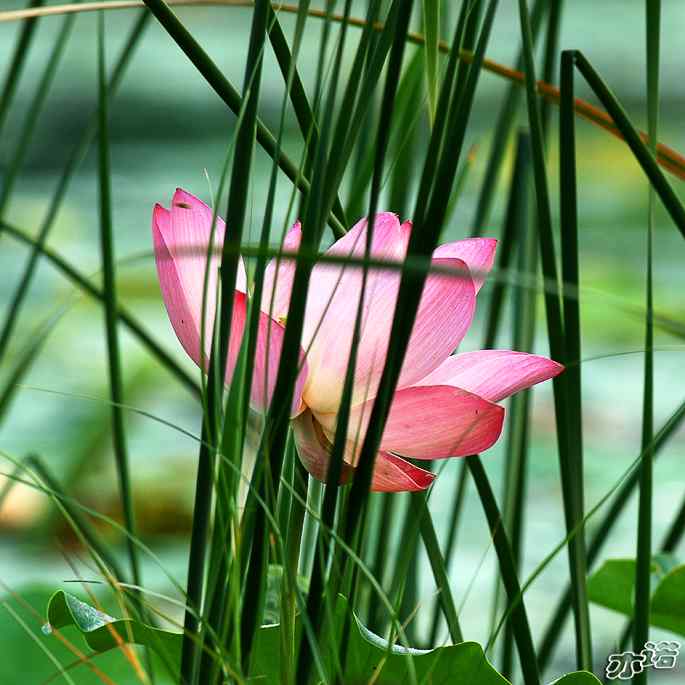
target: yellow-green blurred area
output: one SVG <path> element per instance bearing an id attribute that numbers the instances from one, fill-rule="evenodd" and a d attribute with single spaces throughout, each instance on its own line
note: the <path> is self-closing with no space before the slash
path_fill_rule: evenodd
<path id="1" fill-rule="evenodd" d="M 581 119 L 577 127 L 586 506 L 590 507 L 607 493 L 640 452 L 648 184 L 625 144 Z M 120 303 L 199 381 L 199 374 L 181 348 L 168 321 L 156 280 L 149 219 L 155 202 L 167 203 L 178 185 L 207 200 L 219 181 L 236 120 L 159 25 L 152 19 L 111 108 L 111 148 L 115 246 Z M 12 473 L 14 460 L 38 454 L 69 493 L 85 505 L 120 521 L 117 484 L 111 444 L 103 310 L 47 264 L 41 261 L 0 372 L 0 383 L 6 384 L 19 357 L 51 319 L 56 320 L 33 367 L 25 377 L 0 425 L 1 473 Z M 122 328 L 127 430 L 139 536 L 154 554 L 143 554 L 145 587 L 177 597 L 166 573 L 184 585 L 198 443 L 202 420 L 200 404 Z M 89 121 L 97 101 L 95 14 L 79 15 L 3 218 L 34 236 L 38 232 L 66 160 Z M 0 580 L 18 594 L 97 574 L 52 501 L 35 489 L 18 486 L 6 491 L 0 510 Z M 605 79 L 639 128 L 646 129 L 644 7 L 640 2 L 575 0 L 564 4 L 560 47 L 581 49 Z M 565 536 L 550 384 L 535 391 L 522 576 L 526 577 Z M 466 638 L 487 641 L 491 595 L 497 562 L 478 498 L 470 487 L 450 576 Z M 97 284 L 100 280 L 96 159 L 92 149 L 73 179 L 48 244 Z M 236 88 L 242 83 L 251 17 L 250 8 L 180 7 L 177 12 Z M 685 153 L 685 94 L 682 76 L 682 41 L 685 6 L 680 0 L 663 1 L 660 140 Z M 445 239 L 468 236 L 496 119 L 507 83 L 498 76 L 482 74 L 466 146 L 474 146 L 475 160 Z M 654 240 L 654 299 L 657 312 L 685 327 L 685 241 L 659 205 Z M 0 175 L 11 161 L 31 102 L 63 17 L 42 18 L 0 141 Z M 685 340 L 658 328 L 655 337 L 655 425 L 659 428 L 684 398 Z M 683 457 L 685 434 L 680 430 L 661 452 L 655 470 L 654 539 L 657 546 L 685 492 Z M 534 636 L 538 638 L 568 577 L 566 554 L 560 553 L 525 594 Z M 503 2 L 498 12 L 488 57 L 513 67 L 521 38 L 516 3 Z M 0 235 L 0 322 L 4 319 L 29 251 L 7 235 Z M 255 242 L 261 228 L 272 161 L 257 149 L 249 201 L 246 240 Z M 283 81 L 271 51 L 266 52 L 259 113 L 273 131 L 277 129 L 283 96 Z M 444 462 L 429 501 L 440 537 L 444 539 L 459 463 Z M 595 658 L 602 663 L 620 635 L 623 618 L 592 606 Z M 636 501 L 630 503 L 605 548 L 605 557 L 635 556 Z M 112 65 L 136 16 L 136 10 L 117 10 L 106 13 L 107 61 Z M 299 66 L 304 83 L 312 96 L 321 27 L 320 19 L 308 20 Z M 27 683 L 44 682 L 55 668 L 22 628 L 16 643 L 32 655 Z M 272 239 L 296 218 L 290 182 L 280 174 Z M 500 235 L 513 154 L 511 146 L 486 235 Z M 557 109 L 553 109 L 547 163 L 555 217 L 558 213 Z M 0 23 L 0 78 L 4 78 L 20 28 L 18 23 Z M 504 439 L 482 457 L 495 487 L 500 489 L 505 462 Z M 491 284 L 481 293 L 477 322 L 465 340 L 464 349 L 479 348 Z M 293 159 L 300 160 L 303 140 L 289 108 L 284 146 Z M 573 638 L 567 623 L 568 639 L 561 641 L 552 671 L 574 670 Z M 434 601 L 434 585 L 427 561 L 421 558 L 419 600 L 426 605 Z M 101 520 L 94 525 L 124 559 L 121 534 Z M 537 352 L 547 354 L 543 305 L 539 299 Z M 18 631 L 14 618 L 0 607 L 0 631 Z M 421 151 L 406 191 L 412 198 L 424 159 Z M 41 642 L 40 618 L 26 613 L 26 627 Z M 682 670 L 660 674 L 659 683 L 682 682 Z M 597 103 L 578 75 L 576 95 Z M 295 17 L 282 13 L 283 28 L 291 40 Z M 685 181 L 668 176 L 680 196 L 685 198 Z M 512 346 L 506 324 L 497 346 Z M 417 634 L 427 635 L 427 625 L 420 610 Z M 83 669 L 74 672 L 78 684 L 92 677 Z M 348 34 L 351 49 L 360 33 L 353 27 Z M 0 658 L 0 683 L 10 681 Z M 354 15 L 363 16 L 366 5 L 356 2 Z M 11 0 L 2 9 L 23 6 Z"/>

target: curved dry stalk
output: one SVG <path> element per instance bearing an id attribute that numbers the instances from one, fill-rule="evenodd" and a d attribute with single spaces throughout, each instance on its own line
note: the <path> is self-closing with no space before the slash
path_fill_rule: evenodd
<path id="1" fill-rule="evenodd" d="M 142 0 L 108 0 L 110 1 L 75 3 L 0 12 L 0 23 L 16 21 L 38 17 L 54 16 L 71 13 L 136 8 L 144 7 Z M 603 110 L 579 98 L 575 98 L 574 108 L 577 115 L 608 132 L 622 141 L 623 137 L 610 116 Z M 685 180 L 685 157 L 672 148 L 662 143 L 657 143 L 656 150 L 658 164 L 677 177 Z M 169 6 L 211 6 L 252 7 L 255 3 L 251 0 L 166 0 Z M 485 70 L 508 80 L 522 84 L 526 81 L 524 73 L 486 58 L 482 65 Z M 537 81 L 537 93 L 551 103 L 558 106 L 561 92 L 555 85 L 542 81 Z M 297 13 L 298 9 L 297 5 L 273 3 L 274 11 Z M 423 45 L 425 41 L 424 35 L 409 32 L 407 40 L 418 45 Z M 348 17 L 348 24 L 361 28 L 366 25 L 366 20 L 356 17 Z M 307 14 L 316 18 L 326 18 L 326 12 L 322 10 L 309 9 Z M 459 57 L 466 62 L 472 61 L 473 55 L 470 51 L 462 50 Z M 447 53 L 451 47 L 442 40 L 439 44 L 440 52 Z M 333 21 L 342 22 L 345 17 L 336 14 L 330 17 Z M 648 143 L 649 138 L 647 133 L 638 131 L 643 142 Z M 381 23 L 376 23 L 373 28 L 380 31 L 383 27 Z"/>

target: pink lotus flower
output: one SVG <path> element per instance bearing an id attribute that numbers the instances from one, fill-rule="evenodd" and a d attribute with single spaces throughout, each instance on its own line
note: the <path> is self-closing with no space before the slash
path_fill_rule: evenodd
<path id="1" fill-rule="evenodd" d="M 428 276 L 375 465 L 372 488 L 378 491 L 406 491 L 426 489 L 435 476 L 399 456 L 430 460 L 464 456 L 486 450 L 495 443 L 501 432 L 505 409 L 496 403 L 516 392 L 557 375 L 564 367 L 545 357 L 506 350 L 484 350 L 453 355 L 472 323 L 478 292 L 493 262 L 497 240 L 480 237 L 444 244 L 433 253 L 433 263 L 444 268 Z M 357 265 L 316 264 L 311 275 L 302 339 L 302 362 L 290 414 L 299 457 L 311 475 L 323 481 L 326 477 L 361 288 L 362 270 Z M 207 365 L 216 301 L 218 250 L 214 250 L 209 265 L 206 316 L 205 350 L 200 350 L 203 288 L 213 211 L 190 193 L 178 189 L 169 210 L 155 205 L 152 226 L 158 274 L 170 321 L 187 354 L 204 369 Z M 354 471 L 385 361 L 400 278 L 397 270 L 377 269 L 369 271 L 363 309 L 362 332 L 357 354 L 343 481 L 348 480 Z M 250 407 L 260 412 L 267 408 L 274 388 L 295 269 L 294 259 L 269 262 L 265 274 Z M 378 260 L 401 261 L 405 256 L 412 222 L 401 223 L 393 213 L 376 215 L 371 255 Z M 226 381 L 230 381 L 244 330 L 248 297 L 246 273 L 241 259 L 235 286 L 234 302 Z M 367 219 L 361 220 L 326 252 L 330 255 L 361 257 L 365 251 Z M 285 236 L 284 251 L 295 252 L 300 247 L 301 229 L 297 222 Z M 216 248 L 222 245 L 225 227 L 218 218 L 215 235 Z"/>

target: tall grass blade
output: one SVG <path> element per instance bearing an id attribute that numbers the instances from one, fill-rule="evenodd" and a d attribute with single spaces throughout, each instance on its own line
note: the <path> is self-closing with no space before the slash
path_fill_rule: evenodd
<path id="1" fill-rule="evenodd" d="M 552 228 L 551 209 L 544 155 L 544 141 L 541 116 L 535 92 L 535 69 L 531 30 L 526 1 L 519 0 L 519 11 L 524 50 L 526 73 L 526 91 L 531 137 L 532 156 L 535 182 L 541 261 L 544 278 L 552 283 L 558 283 Z M 583 478 L 582 457 L 571 435 L 572 415 L 577 408 L 569 403 L 568 387 L 565 375 L 561 374 L 554 379 L 554 395 L 564 512 L 567 531 L 574 530 L 583 519 Z M 579 533 L 571 538 L 568 546 L 570 571 L 574 593 L 574 606 L 577 666 L 581 669 L 592 670 L 592 653 L 589 612 L 586 585 L 586 567 L 584 534 L 581 526 Z M 558 295 L 546 288 L 545 301 L 548 334 L 551 356 L 562 363 L 567 361 L 565 327 Z"/>
<path id="2" fill-rule="evenodd" d="M 511 546 L 506 532 L 502 524 L 502 518 L 493 492 L 479 456 L 474 455 L 467 458 L 467 464 L 477 489 L 489 526 L 499 564 L 501 577 L 512 609 L 510 619 L 513 625 L 513 633 L 517 646 L 524 684 L 535 685 L 540 682 L 532 636 L 516 570 L 516 566 Z"/>
<path id="3" fill-rule="evenodd" d="M 495 126 L 495 131 L 492 138 L 485 174 L 478 197 L 475 214 L 472 224 L 472 235 L 477 236 L 482 235 L 490 216 L 491 208 L 507 147 L 507 143 L 516 120 L 516 115 L 522 96 L 522 90 L 516 82 L 511 82 L 503 99 Z M 547 8 L 547 3 L 543 0 L 536 0 L 530 15 L 531 29 L 534 42 L 537 37 L 542 19 Z M 523 51 L 518 56 L 515 69 L 520 72 L 523 68 Z"/>
<path id="4" fill-rule="evenodd" d="M 318 127 L 306 95 L 305 89 L 296 68 L 295 64 L 279 21 L 270 4 L 269 7 L 269 38 L 280 69 L 287 86 L 287 90 L 292 103 L 296 118 L 306 145 L 306 153 L 310 158 L 316 148 L 318 140 Z M 340 221 L 343 227 L 348 225 L 344 210 L 340 199 L 336 197 L 333 212 Z M 308 3 L 301 3 L 298 19 L 302 16 L 302 26 L 308 7 Z M 279 151 L 276 161 L 283 151 Z M 312 163 L 314 159 L 309 159 L 307 163 Z"/>
<path id="5" fill-rule="evenodd" d="M 514 396 L 510 404 L 509 427 L 505 452 L 508 456 L 505 477 L 505 491 L 503 501 L 503 524 L 510 538 L 516 571 L 520 573 L 522 565 L 528 455 L 530 412 L 532 392 L 527 390 Z M 513 294 L 513 349 L 524 352 L 533 352 L 536 317 L 536 291 L 531 288 L 517 288 Z M 529 220 L 526 201 L 529 189 L 525 188 L 522 198 L 517 236 L 520 236 L 518 270 L 522 274 L 535 274 L 537 270 L 537 238 L 534 227 Z M 513 672 L 514 623 L 509 620 L 504 634 L 501 671 L 504 676 L 511 679 Z M 527 136 L 522 135 L 522 145 L 528 146 L 530 142 Z"/>
<path id="6" fill-rule="evenodd" d="M 98 97 L 99 103 L 98 136 L 98 169 L 101 249 L 103 272 L 103 286 L 110 393 L 112 404 L 112 429 L 113 445 L 119 481 L 121 501 L 125 525 L 130 536 L 135 536 L 135 521 L 123 413 L 121 406 L 123 402 L 121 361 L 117 325 L 117 297 L 114 247 L 112 233 L 111 174 L 109 143 L 109 111 L 106 84 L 105 59 L 105 30 L 104 13 L 98 15 Z M 140 575 L 137 549 L 129 536 L 127 540 L 131 576 L 135 585 L 140 585 Z"/>
<path id="7" fill-rule="evenodd" d="M 425 63 L 429 111 L 431 123 L 434 121 L 437 109 L 439 78 L 439 63 L 438 65 L 441 20 L 440 13 L 440 0 L 422 0 L 422 17 L 425 41 Z"/>
<path id="8" fill-rule="evenodd" d="M 547 83 L 553 83 L 555 79 L 560 28 L 564 0 L 558 0 L 551 3 L 549 9 L 549 14 L 545 38 L 542 74 L 543 80 Z M 541 119 L 543 132 L 547 135 L 549 131 L 551 112 L 551 103 L 548 99 L 544 99 L 541 104 Z M 535 42 L 535 13 L 538 5 L 535 5 L 531 11 L 530 21 L 534 44 Z"/>
<path id="9" fill-rule="evenodd" d="M 341 402 L 327 476 L 327 483 L 322 510 L 322 524 L 320 528 L 320 543 L 316 545 L 313 569 L 308 598 L 307 611 L 317 636 L 321 628 L 326 597 L 321 595 L 324 589 L 325 563 L 321 553 L 325 548 L 323 529 L 332 529 L 344 454 L 348 439 L 348 426 L 356 363 L 356 352 L 361 334 L 368 269 L 363 270 L 360 298 L 357 309 L 355 324 Z M 394 36 L 389 58 L 386 79 L 381 106 L 375 150 L 375 160 L 368 215 L 369 219 L 365 249 L 365 259 L 370 258 L 375 216 L 378 206 L 391 128 L 391 123 L 402 64 L 413 0 L 401 0 L 397 5 L 397 11 L 394 15 L 395 25 L 390 25 Z M 308 682 L 311 665 L 310 646 L 308 640 L 303 640 L 298 657 L 296 676 L 298 682 Z M 333 560 L 333 569 L 337 566 Z M 335 560 L 335 549 L 332 553 Z"/>
<path id="10" fill-rule="evenodd" d="M 423 499 L 424 503 L 423 512 L 419 514 L 420 518 L 420 529 L 423 542 L 439 592 L 438 598 L 447 624 L 451 639 L 454 644 L 464 642 L 463 634 L 460 626 L 457 612 L 450 586 L 450 581 L 445 559 L 442 555 L 432 519 L 423 495 L 416 498 Z"/>
<path id="11" fill-rule="evenodd" d="M 378 529 L 381 533 L 375 538 L 376 545 L 370 567 L 372 574 L 383 587 L 388 563 L 387 545 L 382 532 L 390 529 L 396 507 L 397 497 L 388 493 L 381 493 L 379 507 Z M 380 635 L 385 631 L 386 622 L 381 611 L 380 599 L 377 594 L 372 592 L 369 601 L 367 622 L 371 630 Z M 439 615 L 439 607 L 436 607 L 436 615 Z"/>
<path id="12" fill-rule="evenodd" d="M 583 54 L 579 51 L 574 51 L 574 60 L 577 68 L 609 114 L 654 188 L 666 210 L 681 233 L 685 238 L 685 210 L 673 188 L 659 167 L 652 153 L 642 140 L 639 133 L 632 124 L 624 109 L 598 73 Z"/>
<path id="13" fill-rule="evenodd" d="M 451 189 L 455 176 L 482 62 L 489 38 L 498 0 L 490 0 L 473 63 L 462 93 L 452 95 L 452 82 L 444 80 L 436 120 L 430 144 L 444 140 L 444 153 L 436 166 L 426 164 L 414 215 L 414 226 L 409 243 L 407 255 L 428 258 L 436 245 L 447 209 Z M 348 517 L 343 538 L 348 541 L 355 539 L 358 531 L 363 529 L 364 517 L 355 514 L 363 510 L 370 486 L 375 458 L 389 410 L 426 277 L 426 273 L 409 275 L 405 270 L 401 280 L 386 360 L 361 451 L 357 470 L 350 495 L 350 507 L 356 517 Z M 448 67 L 448 77 L 455 72 Z M 458 42 L 452 49 L 457 50 Z"/>
<path id="14" fill-rule="evenodd" d="M 451 509 L 448 518 L 447 534 L 444 546 L 444 563 L 448 570 L 456 549 L 457 535 L 462 515 L 468 481 L 468 469 L 465 462 L 460 462 L 457 483 Z M 438 631 L 440 626 L 441 610 L 440 604 L 436 602 L 433 612 L 428 642 L 429 647 L 437 645 Z"/>
<path id="15" fill-rule="evenodd" d="M 653 236 L 655 217 L 655 199 L 654 188 L 650 186 L 648 198 L 646 261 L 645 349 L 642 430 L 642 448 L 645 452 L 640 467 L 634 609 L 633 649 L 636 653 L 643 648 L 649 637 L 651 582 L 653 484 L 653 452 L 651 448 L 653 439 L 654 401 L 653 310 Z M 659 84 L 661 5 L 660 0 L 646 0 L 647 99 L 649 144 L 650 151 L 655 156 L 659 114 Z M 634 679 L 638 683 L 647 683 L 647 675 L 643 671 Z"/>
<path id="16" fill-rule="evenodd" d="M 252 23 L 243 84 L 244 112 L 235 135 L 235 146 L 226 220 L 232 231 L 224 241 L 220 271 L 222 295 L 232 301 L 232 293 L 237 273 L 239 254 L 230 254 L 230 247 L 239 250 L 244 228 L 257 124 L 257 114 L 261 81 L 262 61 L 266 33 L 269 3 L 265 0 L 259 0 L 255 6 Z M 266 542 L 260 551 L 257 546 L 253 547 L 250 563 L 253 573 L 247 579 L 241 614 L 241 645 L 244 671 L 248 666 L 254 634 L 261 624 L 268 558 L 259 559 L 258 552 L 266 552 Z M 220 380 L 225 377 L 225 357 L 228 351 L 228 341 L 230 336 L 231 308 L 224 304 L 221 314 L 218 346 L 221 364 Z M 259 310 L 258 300 L 251 311 L 251 321 L 254 332 Z M 256 586 L 251 582 L 256 578 L 262 579 Z M 277 145 L 276 154 L 279 159 L 282 153 Z M 210 359 L 210 375 L 213 367 Z"/>

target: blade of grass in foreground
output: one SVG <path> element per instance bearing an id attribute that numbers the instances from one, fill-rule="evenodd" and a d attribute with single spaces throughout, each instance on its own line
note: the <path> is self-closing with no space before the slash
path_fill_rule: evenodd
<path id="1" fill-rule="evenodd" d="M 505 494 L 503 500 L 503 524 L 510 537 L 516 572 L 520 573 L 522 565 L 526 487 L 527 482 L 530 411 L 533 392 L 529 389 L 515 395 L 510 401 L 509 424 L 505 452 L 508 456 L 505 477 Z M 513 312 L 514 328 L 512 349 L 524 352 L 533 352 L 536 317 L 536 290 L 529 288 L 516 288 L 513 293 Z M 535 224 L 528 219 L 527 200 L 529 190 L 526 186 L 521 204 L 518 235 L 520 235 L 518 269 L 521 274 L 537 274 L 537 252 Z M 503 636 L 501 673 L 511 680 L 513 673 L 514 622 L 509 621 Z M 527 136 L 523 136 L 525 146 L 530 142 Z"/>
<path id="2" fill-rule="evenodd" d="M 440 36 L 440 0 L 422 0 L 422 13 L 425 41 L 425 56 L 426 77 L 430 118 L 432 124 L 435 117 L 437 108 L 439 79 L 439 65 L 438 60 Z"/>
<path id="3" fill-rule="evenodd" d="M 307 98 L 306 93 L 278 19 L 270 3 L 269 6 L 269 29 L 268 34 L 284 80 L 286 82 L 287 88 L 300 129 L 307 148 L 307 154 L 311 155 L 316 148 L 318 137 L 318 127 Z M 336 197 L 333 212 L 340 220 L 343 226 L 347 226 L 347 220 L 340 200 Z M 306 16 L 307 7 L 308 3 L 300 3 L 300 14 L 303 21 Z M 277 144 L 278 154 L 273 157 L 276 163 L 282 152 Z"/>
<path id="4" fill-rule="evenodd" d="M 524 279 L 535 273 L 537 264 L 532 242 L 536 237 L 529 220 L 528 205 L 529 196 L 530 136 L 522 130 L 518 135 L 516 156 L 505 217 L 502 252 L 498 257 L 508 267 L 515 244 L 518 250 L 517 273 Z M 527 396 L 520 392 L 510 402 L 507 439 L 504 453 L 508 455 L 505 466 L 503 493 L 503 524 L 510 539 L 518 573 L 520 569 L 520 533 L 517 529 L 522 517 L 522 495 L 527 457 L 526 453 L 528 401 Z M 513 350 L 531 352 L 532 342 L 529 329 L 533 323 L 534 304 L 529 299 L 535 297 L 535 288 L 514 287 L 512 294 Z M 505 283 L 497 280 L 493 291 L 486 332 L 485 348 L 493 347 L 497 331 L 500 326 Z M 507 623 L 502 649 L 503 675 L 510 678 L 512 650 L 511 623 Z M 501 581 L 496 577 L 494 588 L 490 627 L 491 634 L 500 608 Z"/>
<path id="5" fill-rule="evenodd" d="M 429 257 L 436 245 L 447 209 L 452 185 L 455 177 L 480 70 L 497 6 L 497 0 L 490 0 L 476 51 L 476 58 L 470 70 L 463 92 L 452 95 L 454 56 L 447 74 L 450 79 L 443 82 L 436 120 L 429 146 L 429 156 L 441 148 L 440 142 L 444 140 L 443 150 L 449 151 L 440 156 L 438 164 L 426 164 L 414 213 L 414 224 L 407 252 L 408 256 Z M 402 275 L 395 312 L 401 312 L 402 316 L 394 315 L 386 360 L 361 451 L 350 495 L 349 513 L 344 529 L 343 537 L 347 543 L 357 539 L 364 526 L 364 516 L 359 514 L 364 510 L 371 482 L 375 458 L 396 385 L 426 277 L 426 272 L 411 274 L 405 271 Z M 459 41 L 455 41 L 454 51 L 458 50 Z"/>
<path id="6" fill-rule="evenodd" d="M 519 83 L 511 82 L 508 87 L 500 109 L 492 138 L 485 174 L 478 197 L 474 219 L 472 225 L 472 235 L 481 236 L 490 217 L 491 208 L 495 197 L 496 189 L 510 134 L 514 125 L 522 94 Z M 530 18 L 533 41 L 536 41 L 543 15 L 547 8 L 546 0 L 536 0 L 532 10 Z M 523 54 L 521 50 L 517 59 L 516 68 L 520 72 L 523 68 Z"/>
<path id="7" fill-rule="evenodd" d="M 112 427 L 113 445 L 119 482 L 121 501 L 125 525 L 130 536 L 135 536 L 135 525 L 126 440 L 122 407 L 122 372 L 117 323 L 117 297 L 112 230 L 111 180 L 109 141 L 109 117 L 105 67 L 105 36 L 104 13 L 98 14 L 98 97 L 99 103 L 98 136 L 98 169 L 101 249 L 103 272 L 103 285 L 110 395 L 112 403 Z M 135 585 L 140 585 L 140 575 L 137 549 L 129 536 L 127 542 L 131 577 Z"/>
<path id="8" fill-rule="evenodd" d="M 319 542 L 316 546 L 307 604 L 307 612 L 314 628 L 314 636 L 318 637 L 321 631 L 326 611 L 330 613 L 329 603 L 335 600 L 340 581 L 336 559 L 338 553 L 324 537 L 325 531 L 333 528 L 344 455 L 348 440 L 348 426 L 354 381 L 357 348 L 360 337 L 368 270 L 365 266 L 363 271 L 361 289 L 337 422 L 326 480 L 326 487 L 319 530 Z M 386 80 L 381 107 L 377 141 L 375 149 L 375 161 L 368 215 L 369 219 L 364 256 L 369 259 L 373 233 L 375 217 L 388 145 L 392 113 L 399 80 L 409 19 L 411 15 L 412 0 L 406 0 L 397 4 L 397 11 L 392 14 L 395 23 L 392 27 L 395 37 L 391 47 Z M 308 682 L 312 661 L 310 640 L 302 640 L 297 660 L 296 682 Z M 328 580 L 334 589 L 326 589 L 326 561 L 324 555 L 325 549 L 330 549 L 332 574 Z M 341 643 L 341 665 L 345 663 L 344 647 Z"/>
<path id="9" fill-rule="evenodd" d="M 233 290 L 240 257 L 239 253 L 231 254 L 230 248 L 239 249 L 245 224 L 247 202 L 257 126 L 257 113 L 261 81 L 263 51 L 266 39 L 267 19 L 269 15 L 267 0 L 258 0 L 253 16 L 243 84 L 244 111 L 235 134 L 235 146 L 226 220 L 231 229 L 224 242 L 220 267 L 221 289 L 224 297 Z M 264 544 L 253 547 L 250 562 L 250 577 L 246 580 L 240 619 L 242 669 L 247 674 L 253 641 L 262 619 L 268 560 L 266 535 Z M 225 358 L 230 335 L 231 311 L 224 305 L 221 312 L 218 349 L 222 363 L 219 379 L 224 379 Z M 260 305 L 257 300 L 250 311 L 251 321 L 259 317 Z M 275 150 L 276 158 L 281 159 L 282 151 L 277 146 Z M 275 497 L 266 500 L 271 506 L 275 506 Z M 254 592 L 250 591 L 251 581 L 257 579 L 258 583 L 251 585 Z M 213 367 L 210 359 L 210 374 Z M 256 349 L 251 345 L 252 353 Z"/>
<path id="10" fill-rule="evenodd" d="M 502 524 L 502 520 L 496 500 L 479 456 L 469 456 L 466 461 L 479 494 L 488 523 L 499 562 L 500 574 L 508 596 L 510 608 L 510 618 L 513 628 L 513 634 L 517 645 L 520 664 L 525 685 L 538 685 L 540 681 L 537 665 L 537 659 L 533 645 L 532 636 L 521 592 L 521 588 L 516 571 L 516 566 L 510 543 Z"/>
<path id="11" fill-rule="evenodd" d="M 539 104 L 535 92 L 536 77 L 531 30 L 527 8 L 526 0 L 519 0 L 519 11 L 526 70 L 526 91 L 536 195 L 540 250 L 543 275 L 550 283 L 559 283 L 557 271 L 552 227 L 551 208 L 544 156 L 544 142 Z M 583 519 L 583 484 L 582 453 L 570 434 L 571 427 L 579 422 L 571 419 L 578 407 L 569 401 L 568 383 L 564 373 L 553 380 L 555 410 L 564 512 L 567 533 L 575 529 Z M 579 533 L 570 538 L 568 548 L 570 573 L 574 592 L 574 606 L 577 665 L 579 669 L 592 670 L 592 653 L 589 610 L 586 586 L 586 568 L 584 532 L 581 525 Z M 567 362 L 565 333 L 567 333 L 558 294 L 545 290 L 545 304 L 550 351 L 553 358 L 563 363 Z"/>
<path id="12" fill-rule="evenodd" d="M 456 29 L 453 49 L 443 83 L 414 215 L 414 226 L 408 248 L 408 255 L 428 257 L 436 245 L 446 214 L 463 144 L 465 132 L 486 47 L 488 42 L 497 5 L 497 0 L 490 0 L 476 50 L 476 58 L 467 75 L 464 88 L 454 93 L 456 57 L 464 25 L 463 12 Z M 352 485 L 349 508 L 353 516 L 348 515 L 343 531 L 344 539 L 358 546 L 364 527 L 364 513 L 376 454 L 396 384 L 426 276 L 422 273 L 410 275 L 405 271 L 402 275 L 388 351 L 380 383 L 361 451 L 358 468 Z M 450 151 L 439 155 L 439 149 Z"/>
<path id="13" fill-rule="evenodd" d="M 427 501 L 422 492 L 417 498 L 424 501 L 423 513 L 419 514 L 421 535 L 439 592 L 438 600 L 441 606 L 448 628 L 452 644 L 458 644 L 464 640 L 458 617 L 457 610 L 451 590 L 448 569 L 441 551 L 431 516 L 427 506 Z"/>
<path id="14" fill-rule="evenodd" d="M 221 305 L 217 313 L 214 336 L 216 344 L 212 346 L 208 367 L 207 404 L 203 424 L 204 440 L 199 452 L 189 563 L 187 594 L 190 607 L 201 608 L 204 602 L 207 545 L 214 490 L 215 454 L 225 417 L 223 413 L 223 391 L 230 337 L 237 332 L 231 330 L 235 286 L 240 256 L 239 252 L 244 228 L 257 119 L 262 56 L 265 38 L 267 11 L 265 2 L 260 2 L 253 16 L 243 87 L 243 99 L 236 95 L 240 106 L 232 160 L 232 169 L 225 223 L 232 228 L 224 236 L 219 270 Z M 250 560 L 252 579 L 257 581 L 253 591 L 244 596 L 244 604 L 250 606 L 247 615 L 243 608 L 240 625 L 243 669 L 248 665 L 254 631 L 259 624 L 266 571 L 265 545 L 257 545 Z M 193 611 L 187 610 L 185 616 L 181 666 L 181 678 L 183 683 L 194 683 L 205 668 L 198 668 L 199 650 L 205 623 L 199 624 Z M 173 37 L 184 40 L 201 52 L 200 48 L 163 2 L 151 2 L 151 8 Z M 222 507 L 218 520 L 228 520 L 232 513 L 225 509 L 220 497 L 216 503 Z M 205 67 L 216 68 L 203 52 Z M 220 609 L 217 613 L 220 620 L 224 611 Z M 200 641 L 195 640 L 198 629 L 200 633 Z M 209 626 L 220 632 L 221 626 Z"/>
<path id="15" fill-rule="evenodd" d="M 634 610 L 633 650 L 638 653 L 642 650 L 649 637 L 652 549 L 653 463 L 653 451 L 651 447 L 653 440 L 654 394 L 653 319 L 653 289 L 652 284 L 653 260 L 652 251 L 655 214 L 655 190 L 650 184 L 648 193 L 646 264 L 645 350 L 642 431 L 642 446 L 645 454 L 640 466 L 640 472 Z M 659 75 L 661 4 L 660 0 L 645 0 L 646 11 L 647 95 L 649 147 L 655 155 L 658 130 L 659 104 Z M 644 671 L 636 675 L 635 683 L 647 683 L 647 676 Z"/>

